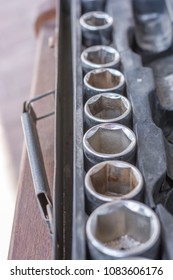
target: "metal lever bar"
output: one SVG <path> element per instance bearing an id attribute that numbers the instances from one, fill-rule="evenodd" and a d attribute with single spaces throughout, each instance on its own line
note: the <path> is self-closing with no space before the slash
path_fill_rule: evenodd
<path id="1" fill-rule="evenodd" d="M 48 93 L 44 94 L 32 99 L 29 101 L 24 103 L 24 111 L 21 118 L 22 119 L 22 123 L 26 144 L 28 155 L 32 176 L 36 195 L 39 207 L 43 218 L 49 227 L 51 234 L 52 232 L 52 202 L 46 172 L 41 148 L 38 134 L 36 125 L 36 121 L 51 115 L 53 114 L 53 112 L 42 116 L 41 117 L 37 117 L 31 104 L 54 93 L 53 91 Z"/>
<path id="2" fill-rule="evenodd" d="M 35 112 L 33 110 L 32 104 L 35 102 L 39 101 L 39 100 L 49 96 L 52 95 L 56 94 L 55 93 L 54 91 L 50 91 L 50 92 L 45 93 L 33 98 L 28 101 L 27 100 L 24 104 L 24 110 L 22 111 L 27 112 L 31 112 L 32 110 L 32 115 L 33 113 L 36 121 L 37 121 L 50 116 L 54 114 L 54 112 L 51 112 L 42 116 L 36 116 Z"/>

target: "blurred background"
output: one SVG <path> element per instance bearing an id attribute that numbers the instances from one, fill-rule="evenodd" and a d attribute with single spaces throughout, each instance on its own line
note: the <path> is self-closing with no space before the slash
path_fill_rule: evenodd
<path id="1" fill-rule="evenodd" d="M 7 259 L 13 219 L 15 204 L 17 190 L 17 186 L 23 145 L 23 135 L 20 118 L 22 111 L 23 102 L 30 97 L 32 73 L 34 67 L 35 45 L 36 44 L 33 26 L 34 20 L 34 16 L 38 3 L 34 0 L 5 0 L 7 1 L 0 0 L 0 17 L 1 21 L 0 30 L 0 192 L 1 196 L 0 209 L 0 259 Z"/>

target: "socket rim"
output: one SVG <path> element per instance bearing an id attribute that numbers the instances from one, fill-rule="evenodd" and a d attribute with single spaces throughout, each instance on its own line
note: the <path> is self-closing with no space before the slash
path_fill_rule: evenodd
<path id="1" fill-rule="evenodd" d="M 116 69 L 110 68 L 99 68 L 90 71 L 85 75 L 83 80 L 84 82 L 85 87 L 91 90 L 97 91 L 101 93 L 108 92 L 108 91 L 110 92 L 116 90 L 117 90 L 125 85 L 125 78 L 123 74 L 123 73 Z M 120 78 L 119 84 L 111 88 L 98 88 L 91 85 L 88 82 L 89 79 L 91 74 L 96 74 L 106 72 L 106 71 L 110 72 L 112 75 L 117 76 Z"/>
<path id="2" fill-rule="evenodd" d="M 85 66 L 82 68 L 87 67 L 95 69 L 102 68 L 117 67 L 119 65 L 120 61 L 120 55 L 118 51 L 114 48 L 110 46 L 102 45 L 95 45 L 97 46 L 92 46 L 87 48 L 83 51 L 81 55 L 81 58 L 82 64 Z M 108 52 L 112 54 L 114 54 L 114 60 L 108 63 L 102 64 L 94 63 L 89 61 L 85 56 L 90 52 L 100 51 L 98 50 L 103 50 Z"/>
<path id="3" fill-rule="evenodd" d="M 101 253 L 108 256 L 116 258 L 121 258 L 133 256 L 140 256 L 146 252 L 150 249 L 156 244 L 160 237 L 160 233 L 161 229 L 158 217 L 157 216 L 153 210 L 146 205 L 138 201 L 130 200 L 122 200 L 118 201 L 115 201 L 106 203 L 100 206 L 93 211 L 89 217 L 86 224 L 86 233 L 88 242 L 96 249 Z M 119 209 L 117 208 L 124 206 L 132 211 L 139 212 L 137 213 L 144 214 L 148 214 L 147 217 L 152 218 L 153 224 L 153 233 L 149 240 L 144 243 L 143 243 L 137 247 L 129 249 L 130 250 L 121 250 L 113 249 L 104 245 L 101 241 L 97 240 L 95 236 L 93 235 L 91 229 L 92 221 L 102 210 L 104 213 L 104 209 L 113 207 Z"/>
<path id="4" fill-rule="evenodd" d="M 122 95 L 118 93 L 106 92 L 108 93 L 105 93 L 97 94 L 89 98 L 86 102 L 84 106 L 84 113 L 88 119 L 90 119 L 96 122 L 105 123 L 113 122 L 117 122 L 124 119 L 125 118 L 130 114 L 132 109 L 131 106 L 131 105 L 128 99 Z M 117 99 L 119 98 L 123 100 L 126 106 L 126 111 L 118 117 L 108 119 L 104 119 L 97 117 L 93 116 L 91 113 L 88 105 L 93 101 L 94 102 L 96 102 L 101 96 L 109 98 L 113 97 L 111 98 Z"/>
<path id="5" fill-rule="evenodd" d="M 118 201 L 124 199 L 131 199 L 141 192 L 143 188 L 144 180 L 143 182 L 143 177 L 139 169 L 137 168 L 133 165 L 127 162 L 118 160 L 112 160 L 101 162 L 95 165 L 91 168 L 89 170 L 86 174 L 85 177 L 85 185 L 84 183 L 85 188 L 91 195 L 99 200 L 103 201 L 103 203 L 114 201 Z M 90 181 L 90 177 L 92 173 L 96 168 L 98 172 L 100 170 L 107 164 L 114 165 L 114 166 L 123 168 L 131 168 L 135 174 L 135 178 L 136 176 L 138 179 L 138 183 L 136 187 L 125 195 L 117 196 L 107 196 L 99 193 L 94 190 L 95 189 L 91 187 Z"/>
<path id="6" fill-rule="evenodd" d="M 109 159 L 123 156 L 129 153 L 135 149 L 136 145 L 136 137 L 133 131 L 127 127 L 121 124 L 115 123 L 105 123 L 103 124 L 99 124 L 92 127 L 88 130 L 86 132 L 83 137 L 83 141 L 84 151 L 86 151 L 90 153 L 92 153 L 92 155 L 102 159 Z M 107 130 L 111 129 L 114 130 L 122 129 L 125 134 L 128 135 L 127 138 L 130 134 L 130 138 L 129 138 L 131 142 L 126 149 L 119 153 L 108 154 L 102 153 L 97 152 L 92 148 L 87 139 L 93 135 L 95 133 L 96 133 L 99 128 L 101 128 Z M 126 131 L 127 133 L 127 134 L 125 133 Z"/>
<path id="7" fill-rule="evenodd" d="M 112 26 L 113 24 L 113 18 L 108 14 L 104 12 L 100 11 L 90 11 L 92 12 L 88 12 L 82 15 L 79 20 L 81 26 L 86 29 L 90 31 L 97 31 L 104 30 Z M 86 19 L 90 17 L 91 17 L 91 16 L 99 18 L 102 18 L 106 20 L 106 24 L 100 26 L 90 25 L 86 23 Z"/>

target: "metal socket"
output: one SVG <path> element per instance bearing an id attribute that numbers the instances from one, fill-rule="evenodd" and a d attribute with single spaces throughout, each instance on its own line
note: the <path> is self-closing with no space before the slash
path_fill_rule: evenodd
<path id="1" fill-rule="evenodd" d="M 105 13 L 101 11 L 94 11 L 86 13 L 80 17 L 80 23 L 82 30 L 83 44 L 85 47 L 89 47 L 95 45 L 109 45 L 112 41 L 113 20 L 113 18 L 106 13 Z"/>
<path id="2" fill-rule="evenodd" d="M 103 46 L 99 45 L 101 46 L 93 46 L 86 49 L 82 52 L 81 57 L 82 64 L 83 70 L 86 73 L 94 69 L 105 68 L 115 68 L 115 69 L 119 68 L 120 61 L 120 57 L 119 52 L 115 49 L 109 46 Z"/>
<path id="3" fill-rule="evenodd" d="M 105 93 L 103 94 L 99 94 L 92 97 L 86 102 L 84 108 L 85 122 L 87 129 L 95 125 L 102 123 L 119 123 L 125 125 L 129 127 L 131 126 L 131 105 L 127 98 L 119 94 L 113 93 Z"/>
<path id="4" fill-rule="evenodd" d="M 103 161 L 110 160 L 123 160 L 129 162 L 134 163 L 135 156 L 136 150 L 136 139 L 135 135 L 132 130 L 123 125 L 115 123 L 107 123 L 103 124 L 97 125 L 89 129 L 85 134 L 83 138 L 83 143 L 84 151 L 86 158 L 89 162 L 88 166 L 91 166 Z"/>
<path id="5" fill-rule="evenodd" d="M 105 161 L 107 162 L 102 162 L 92 167 L 87 173 L 85 177 L 85 190 L 87 201 L 86 206 L 87 204 L 87 212 L 90 213 L 96 209 L 99 206 L 107 202 L 115 201 L 123 199 L 131 199 L 141 201 L 143 200 L 143 179 L 141 174 L 139 170 L 134 166 L 126 162 L 120 161 Z"/>
<path id="6" fill-rule="evenodd" d="M 172 30 L 172 25 L 171 20 L 165 5 L 165 1 L 161 0 L 133 0 L 132 2 L 133 6 L 135 22 L 135 34 L 136 42 L 140 49 L 148 53 L 152 54 L 156 54 L 165 51 L 171 47 L 173 39 Z"/>
<path id="7" fill-rule="evenodd" d="M 122 94 L 124 93 L 125 85 L 125 79 L 123 74 L 119 71 L 114 69 L 108 68 L 102 68 L 100 69 L 96 69 L 89 72 L 84 76 L 84 91 L 85 99 L 88 99 L 93 96 L 97 94 L 109 92 L 112 92 Z"/>
<path id="8" fill-rule="evenodd" d="M 115 202 L 107 203 L 99 207 L 89 216 L 86 227 L 86 231 L 89 251 L 92 259 L 121 259 L 136 256 L 153 259 L 157 259 L 158 255 L 160 239 L 160 224 L 157 216 L 149 207 L 139 202 L 131 200 L 122 200 Z"/>
<path id="9" fill-rule="evenodd" d="M 81 1 L 82 5 L 82 13 L 85 13 L 93 11 L 104 11 L 105 9 L 106 0 L 83 0 Z"/>

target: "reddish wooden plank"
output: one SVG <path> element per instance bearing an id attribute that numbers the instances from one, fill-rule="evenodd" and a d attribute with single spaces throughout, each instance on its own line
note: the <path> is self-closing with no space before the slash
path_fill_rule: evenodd
<path id="1" fill-rule="evenodd" d="M 17 200 L 10 246 L 9 251 L 9 259 L 51 259 L 52 249 L 51 238 L 47 227 L 42 220 L 35 196 L 33 184 L 30 170 L 28 160 L 25 149 L 24 149 L 20 175 Z M 54 34 L 54 22 L 48 26 L 44 26 L 41 30 L 38 37 L 37 45 L 35 69 L 33 77 L 32 90 L 32 97 L 54 89 L 55 87 L 55 64 L 54 49 L 48 48 L 48 38 Z M 53 133 L 54 125 L 54 117 L 50 117 L 50 118 L 40 121 L 39 120 L 38 129 L 45 162 L 46 170 L 48 177 L 49 185 L 53 186 L 54 156 L 54 137 Z M 43 104 L 38 105 L 37 109 L 42 108 L 46 111 L 50 108 L 49 103 L 46 99 Z"/>

